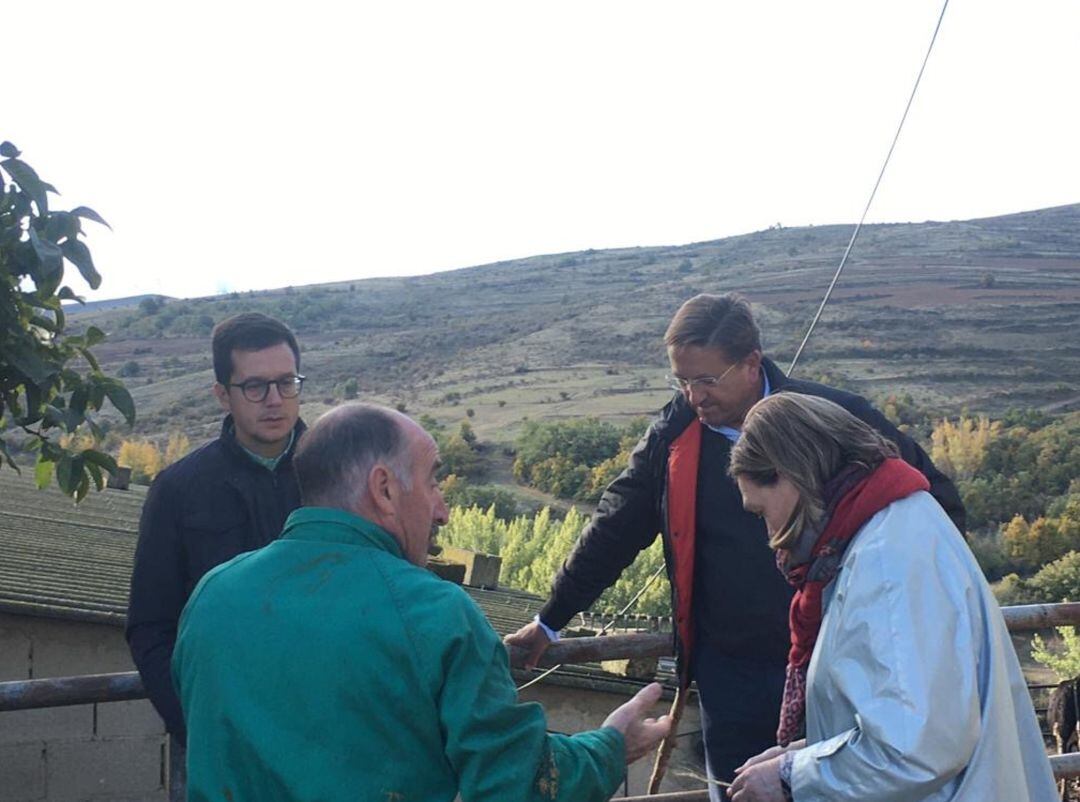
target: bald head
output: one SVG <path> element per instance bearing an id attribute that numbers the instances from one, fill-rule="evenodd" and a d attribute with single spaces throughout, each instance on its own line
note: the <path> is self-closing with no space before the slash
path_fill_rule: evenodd
<path id="1" fill-rule="evenodd" d="M 374 467 L 381 464 L 389 468 L 404 485 L 410 485 L 409 456 L 409 436 L 422 429 L 409 418 L 391 409 L 365 403 L 350 403 L 339 406 L 323 415 L 303 436 L 296 450 L 294 465 L 304 505 L 331 507 L 356 512 L 363 508 L 368 476 Z"/>

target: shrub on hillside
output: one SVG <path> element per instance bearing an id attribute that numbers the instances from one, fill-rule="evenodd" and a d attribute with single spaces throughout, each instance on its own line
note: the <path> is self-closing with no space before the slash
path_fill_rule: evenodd
<path id="1" fill-rule="evenodd" d="M 603 491 L 628 464 L 630 452 L 648 425 L 646 418 L 636 419 L 622 429 L 592 418 L 555 423 L 528 422 L 517 442 L 517 457 L 514 464 L 514 474 L 519 480 L 559 497 L 594 502 L 598 500 Z"/>
<path id="2" fill-rule="evenodd" d="M 1041 568 L 1037 573 L 1024 583 L 1028 591 L 1027 595 L 1031 603 L 1059 603 L 1069 600 L 1080 599 L 1080 552 L 1071 551 L 1065 555 Z"/>

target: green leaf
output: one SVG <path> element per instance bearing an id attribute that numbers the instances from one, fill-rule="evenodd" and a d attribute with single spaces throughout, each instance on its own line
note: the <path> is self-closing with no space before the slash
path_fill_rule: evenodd
<path id="1" fill-rule="evenodd" d="M 82 466 L 80 466 L 80 480 L 75 491 L 74 496 L 76 504 L 80 502 L 85 498 L 89 491 L 89 478 Z"/>
<path id="2" fill-rule="evenodd" d="M 130 394 L 124 386 L 118 382 L 114 381 L 109 381 L 105 386 L 105 394 L 112 403 L 121 413 L 129 425 L 133 425 L 135 421 L 135 408 L 133 400 Z"/>
<path id="3" fill-rule="evenodd" d="M 36 440 L 35 443 L 39 445 L 40 451 L 39 459 L 44 459 L 51 462 L 57 462 L 62 459 L 67 452 L 55 443 L 47 440 Z"/>
<path id="4" fill-rule="evenodd" d="M 80 231 L 80 226 L 78 218 L 70 212 L 58 211 L 50 214 L 45 229 L 45 236 L 53 242 L 58 242 L 64 239 L 76 239 Z"/>
<path id="5" fill-rule="evenodd" d="M 62 286 L 57 295 L 60 300 L 75 301 L 82 305 L 85 305 L 85 299 L 82 297 L 75 294 L 71 288 L 67 286 Z"/>
<path id="6" fill-rule="evenodd" d="M 102 441 L 104 438 L 104 432 L 100 426 L 91 418 L 87 415 L 85 421 L 96 441 Z"/>
<path id="7" fill-rule="evenodd" d="M 116 474 L 118 469 L 118 465 L 115 459 L 109 454 L 99 451 L 91 449 L 86 449 L 81 454 L 87 464 L 96 466 L 107 471 L 111 474 Z"/>
<path id="8" fill-rule="evenodd" d="M 102 342 L 107 338 L 104 332 L 95 326 L 89 326 L 85 334 L 86 347 L 92 347 Z"/>
<path id="9" fill-rule="evenodd" d="M 44 407 L 44 428 L 63 428 L 68 432 L 72 432 L 81 422 L 81 416 L 77 415 L 73 415 L 70 411 L 61 408 L 55 404 L 50 404 Z"/>
<path id="10" fill-rule="evenodd" d="M 86 245 L 78 240 L 68 240 L 62 243 L 60 247 L 65 257 L 74 264 L 92 289 L 97 289 L 101 282 L 101 277 L 94 266 L 90 252 Z"/>
<path id="11" fill-rule="evenodd" d="M 39 457 L 35 467 L 35 482 L 38 489 L 43 489 L 48 486 L 53 476 L 55 465 L 52 461 Z"/>
<path id="12" fill-rule="evenodd" d="M 11 455 L 7 445 L 3 438 L 0 438 L 0 455 L 6 463 L 18 473 L 22 473 L 14 461 Z"/>
<path id="13" fill-rule="evenodd" d="M 95 211 L 89 207 L 81 206 L 75 208 L 70 211 L 70 214 L 97 222 L 105 226 L 111 230 L 111 226 Z"/>
<path id="14" fill-rule="evenodd" d="M 7 158 L 16 158 L 22 153 L 9 141 L 0 142 L 0 156 Z"/>
<path id="15" fill-rule="evenodd" d="M 84 415 L 86 408 L 89 395 L 87 388 L 81 386 L 73 391 L 71 397 L 69 407 L 72 411 L 80 415 Z"/>
<path id="16" fill-rule="evenodd" d="M 54 367 L 39 357 L 32 347 L 24 341 L 13 344 L 5 355 L 8 363 L 25 376 L 34 384 L 43 386 L 56 371 Z"/>
<path id="17" fill-rule="evenodd" d="M 0 164 L 25 194 L 31 198 L 37 206 L 40 215 L 48 214 L 47 186 L 30 166 L 16 158 L 8 158 Z"/>
<path id="18" fill-rule="evenodd" d="M 86 470 L 93 479 L 96 490 L 100 492 L 104 488 L 105 484 L 101 468 L 95 464 L 87 462 L 85 466 Z"/>
<path id="19" fill-rule="evenodd" d="M 82 477 L 81 464 L 79 469 L 76 473 L 75 466 L 76 459 L 66 452 L 56 464 L 56 477 L 58 485 L 65 494 L 70 495 L 74 494 Z"/>
<path id="20" fill-rule="evenodd" d="M 29 227 L 29 239 L 35 253 L 47 276 L 54 276 L 62 271 L 62 263 L 63 251 L 56 244 L 39 236 L 35 228 Z"/>
<path id="21" fill-rule="evenodd" d="M 93 371 L 100 372 L 100 367 L 98 362 L 91 352 L 87 349 L 83 348 L 78 348 L 79 352 L 90 366 Z M 100 401 L 99 401 L 95 408 L 100 408 Z"/>
<path id="22" fill-rule="evenodd" d="M 55 334 L 60 330 L 55 320 L 39 315 L 33 315 L 30 320 L 30 324 Z"/>
<path id="23" fill-rule="evenodd" d="M 104 401 L 106 391 L 105 386 L 105 381 L 99 376 L 94 376 L 91 381 L 89 392 L 88 407 L 96 410 L 101 408 Z M 84 358 L 90 352 L 83 352 Z"/>

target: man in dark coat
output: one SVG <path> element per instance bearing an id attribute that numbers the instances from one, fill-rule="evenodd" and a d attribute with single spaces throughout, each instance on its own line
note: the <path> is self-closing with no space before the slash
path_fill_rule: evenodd
<path id="1" fill-rule="evenodd" d="M 729 455 L 748 409 L 763 396 L 784 390 L 825 397 L 837 403 L 896 442 L 903 458 L 929 478 L 932 494 L 963 532 L 966 514 L 954 484 L 933 466 L 927 454 L 860 396 L 812 382 L 790 379 L 761 352 L 760 336 L 748 302 L 736 294 L 700 295 L 689 300 L 678 310 L 665 335 L 675 395 L 635 448 L 627 468 L 606 490 L 594 515 L 555 579 L 552 594 L 535 621 L 507 638 L 507 642 L 530 650 L 532 663 L 577 612 L 587 609 L 661 532 L 671 587 L 680 683 L 685 688 L 694 679 L 698 687 L 709 777 L 729 782 L 740 763 L 774 744 L 789 648 L 788 609 L 792 592 L 775 565 L 763 522 L 743 509 L 738 489 L 727 473 Z M 711 785 L 714 800 L 722 799 L 718 785 Z"/>
<path id="2" fill-rule="evenodd" d="M 283 323 L 261 314 L 245 313 L 221 322 L 212 333 L 214 393 L 226 414 L 220 436 L 162 471 L 151 486 L 143 508 L 131 584 L 126 633 L 131 653 L 153 705 L 163 718 L 167 731 L 183 743 L 185 729 L 179 701 L 172 685 L 170 667 L 179 616 L 194 586 L 207 571 L 243 552 L 260 548 L 278 537 L 289 514 L 301 504 L 291 454 L 304 426 L 299 417 L 299 394 L 305 377 L 299 374 L 300 356 L 296 337 Z"/>

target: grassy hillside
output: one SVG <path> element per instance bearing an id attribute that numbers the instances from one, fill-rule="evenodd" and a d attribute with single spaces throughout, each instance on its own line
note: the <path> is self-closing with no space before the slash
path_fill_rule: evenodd
<path id="1" fill-rule="evenodd" d="M 619 422 L 654 411 L 667 399 L 662 333 L 677 305 L 695 293 L 741 290 L 756 304 L 768 352 L 786 365 L 802 336 L 850 236 L 850 225 L 769 230 L 705 243 L 548 255 L 414 278 L 364 280 L 169 302 L 151 315 L 139 307 L 88 310 L 72 317 L 77 325 L 95 324 L 110 334 L 99 354 L 110 372 L 125 371 L 139 410 L 138 432 L 156 437 L 181 428 L 196 442 L 214 432 L 220 414 L 210 396 L 209 330 L 215 322 L 238 311 L 260 310 L 281 318 L 295 328 L 304 347 L 305 417 L 312 419 L 339 397 L 341 384 L 355 376 L 360 397 L 400 404 L 453 425 L 473 409 L 472 425 L 483 441 L 509 442 L 525 418 L 546 419 L 592 415 Z M 798 371 L 804 377 L 820 376 L 873 397 L 908 391 L 918 403 L 946 415 L 964 408 L 995 413 L 1018 406 L 1070 405 L 1080 390 L 1080 204 L 989 219 L 866 227 Z M 297 285 L 303 283 L 304 265 L 296 265 Z"/>

